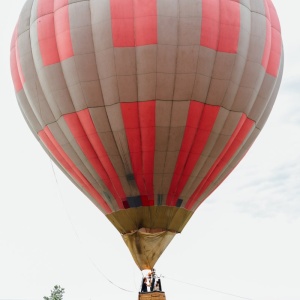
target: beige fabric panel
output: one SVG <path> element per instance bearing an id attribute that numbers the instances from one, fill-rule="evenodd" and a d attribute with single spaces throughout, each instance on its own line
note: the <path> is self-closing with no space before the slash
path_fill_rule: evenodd
<path id="1" fill-rule="evenodd" d="M 172 103 L 172 107 L 169 131 L 167 138 L 164 143 L 167 147 L 163 171 L 163 176 L 161 184 L 161 194 L 167 194 L 169 189 L 170 184 L 172 179 L 178 156 L 181 146 L 185 128 L 186 121 L 188 113 L 189 105 L 189 101 L 176 101 Z M 166 133 L 164 130 L 163 132 L 165 135 Z"/>
<path id="2" fill-rule="evenodd" d="M 251 112 L 250 111 L 250 116 L 253 112 L 253 114 L 260 115 L 256 124 L 256 127 L 261 130 L 267 120 L 272 109 L 277 96 L 281 81 L 283 74 L 283 65 L 284 63 L 283 58 L 282 58 L 279 71 L 278 78 L 275 85 L 271 95 L 265 109 L 262 114 L 258 114 L 260 113 L 258 112 L 256 106 L 253 106 L 253 108 Z"/>
<path id="3" fill-rule="evenodd" d="M 24 91 L 31 107 L 40 124 L 44 127 L 47 124 L 55 121 L 54 116 L 46 100 L 37 77 L 36 71 L 34 65 L 31 48 L 29 41 L 29 32 L 27 29 L 18 39 L 18 43 L 20 59 L 20 63 L 23 71 L 23 74 L 26 79 L 24 86 Z"/>
<path id="4" fill-rule="evenodd" d="M 172 100 L 173 98 L 175 80 L 176 60 L 177 51 L 177 47 L 172 45 L 162 45 L 158 44 L 157 47 L 157 75 L 156 98 L 158 100 Z"/>
<path id="5" fill-rule="evenodd" d="M 140 229 L 134 232 L 122 235 L 123 239 L 127 246 L 135 262 L 140 269 L 141 270 L 152 269 L 157 261 L 174 237 L 177 233 L 167 231 L 151 232 L 147 232 L 147 229 Z"/>
<path id="6" fill-rule="evenodd" d="M 148 228 L 153 228 L 176 232 L 181 233 L 188 221 L 194 213 L 183 208 L 163 206 L 143 206 L 135 208 L 131 208 L 124 210 L 120 210 L 107 215 L 106 216 L 110 221 L 117 229 L 121 234 L 128 233 L 143 227 Z"/>
<path id="7" fill-rule="evenodd" d="M 110 16 L 110 1 L 108 0 L 99 1 L 95 0 L 90 0 L 91 20 L 96 60 L 96 64 L 100 80 L 100 82 L 103 98 L 105 105 L 111 105 L 120 102 L 119 88 L 119 84 L 117 78 L 116 68 L 115 61 L 115 55 L 113 45 L 112 36 L 112 32 Z"/>
<path id="8" fill-rule="evenodd" d="M 41 124 L 39 118 L 38 120 L 34 111 L 33 113 L 32 106 L 29 104 L 27 96 L 24 90 L 22 90 L 16 95 L 17 99 L 19 105 L 22 110 L 22 113 L 31 130 L 35 135 L 37 138 L 37 134 L 36 133 L 40 131 L 43 127 L 43 124 Z"/>

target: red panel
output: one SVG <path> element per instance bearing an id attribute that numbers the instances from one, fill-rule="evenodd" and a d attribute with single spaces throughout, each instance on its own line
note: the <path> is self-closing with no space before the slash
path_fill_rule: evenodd
<path id="1" fill-rule="evenodd" d="M 154 187 L 153 183 L 154 169 L 155 143 L 155 101 L 149 101 L 145 102 L 139 102 L 139 111 L 141 131 L 142 149 L 143 170 L 143 174 L 147 192 L 148 198 L 153 201 L 154 197 Z"/>
<path id="2" fill-rule="evenodd" d="M 136 41 L 135 42 L 136 46 L 139 46 L 153 44 L 157 44 L 157 13 L 156 0 L 134 0 L 135 25 L 135 37 Z"/>
<path id="3" fill-rule="evenodd" d="M 54 0 L 54 11 L 56 11 L 61 8 L 68 5 L 69 4 L 69 0 Z"/>
<path id="4" fill-rule="evenodd" d="M 110 0 L 112 27 L 113 43 L 115 47 L 131 47 L 152 44 L 157 44 L 157 15 L 156 0 Z"/>
<path id="5" fill-rule="evenodd" d="M 55 34 L 54 17 L 53 12 L 54 4 L 54 0 L 38 0 L 38 19 L 39 17 L 38 24 L 38 38 L 40 49 L 42 59 L 45 66 L 56 63 L 60 61 L 57 46 Z"/>
<path id="6" fill-rule="evenodd" d="M 280 65 L 280 63 L 282 52 L 282 47 L 281 32 L 279 20 L 274 6 L 272 2 L 269 0 L 267 0 L 267 4 L 269 9 L 271 22 L 272 26 L 271 31 L 271 44 L 270 55 L 266 71 L 267 71 L 267 73 L 275 77 L 277 77 Z"/>
<path id="7" fill-rule="evenodd" d="M 223 170 L 241 146 L 244 141 L 247 137 L 249 133 L 253 128 L 255 124 L 254 121 L 247 118 L 246 115 L 242 115 L 242 116 L 233 134 L 222 152 L 215 162 L 214 164 L 202 181 L 187 203 L 185 207 L 186 209 L 191 210 L 193 206 L 200 196 L 204 192 Z"/>
<path id="8" fill-rule="evenodd" d="M 38 14 L 38 18 L 48 14 L 52 14 L 53 13 L 54 5 L 54 0 L 38 0 L 38 8 L 37 6 Z"/>
<path id="9" fill-rule="evenodd" d="M 218 47 L 218 51 L 222 52 L 231 53 L 237 53 L 239 40 L 240 28 L 240 3 L 235 1 L 220 0 L 220 34 Z"/>
<path id="10" fill-rule="evenodd" d="M 63 116 L 76 141 L 85 155 L 88 160 L 96 171 L 108 189 L 116 200 L 118 204 L 119 208 L 123 209 L 123 201 L 126 197 L 121 184 L 119 180 L 118 176 L 99 138 L 88 110 L 86 110 L 76 113 L 70 114 Z"/>
<path id="11" fill-rule="evenodd" d="M 220 24 L 219 17 L 220 9 L 219 4 L 220 6 L 219 0 L 202 0 L 202 19 L 201 30 L 200 45 L 216 50 L 217 50 L 218 45 L 219 29 L 219 22 Z"/>
<path id="12" fill-rule="evenodd" d="M 135 45 L 134 32 L 134 17 L 133 0 L 110 0 L 111 15 L 112 27 L 113 43 L 115 47 L 132 47 Z"/>
<path id="13" fill-rule="evenodd" d="M 44 130 L 38 133 L 40 137 L 44 144 L 56 159 L 72 177 L 78 184 L 82 186 L 84 190 L 88 192 L 95 200 L 97 200 L 103 209 L 107 214 L 112 213 L 112 211 L 100 194 L 96 190 L 89 182 L 75 165 L 70 159 L 55 139 L 47 126 Z"/>
<path id="14" fill-rule="evenodd" d="M 17 25 L 14 31 L 11 43 L 11 53 L 10 58 L 11 74 L 14 85 L 15 91 L 18 92 L 23 89 L 23 86 L 25 82 L 25 79 L 22 70 L 20 62 L 18 47 L 17 38 Z"/>
<path id="15" fill-rule="evenodd" d="M 240 29 L 240 5 L 239 1 L 217 0 L 202 0 L 202 17 L 201 32 L 200 45 L 222 52 L 231 53 L 236 53 L 238 48 L 239 37 Z"/>
<path id="16" fill-rule="evenodd" d="M 167 201 L 167 205 L 175 205 L 193 170 L 206 144 L 219 112 L 220 107 L 208 105 L 198 102 L 192 101 L 190 105 L 186 128 L 181 148 L 176 165 L 168 195 Z"/>
<path id="17" fill-rule="evenodd" d="M 155 138 L 155 101 L 148 101 L 146 102 L 121 103 L 121 108 L 130 154 L 131 161 L 135 179 L 140 193 L 143 205 L 153 205 L 153 180 L 154 160 Z"/>
<path id="18" fill-rule="evenodd" d="M 62 7 L 54 15 L 54 0 L 39 0 L 38 5 L 38 38 L 40 49 L 42 59 L 45 66 L 57 63 L 72 56 L 73 52 L 70 33 L 70 27 L 68 10 L 68 6 L 63 6 L 67 2 L 64 0 L 55 0 L 55 7 Z"/>
<path id="19" fill-rule="evenodd" d="M 69 13 L 69 7 L 70 6 L 66 5 L 59 9 L 60 10 L 55 11 L 54 18 L 55 23 L 56 39 L 59 54 L 60 60 L 61 61 L 62 61 L 74 55 L 73 50 L 71 38 L 70 28 Z M 69 2 L 65 0 L 59 0 L 61 1 L 56 0 L 55 3 L 60 3 L 61 5 L 67 2 L 66 4 Z"/>

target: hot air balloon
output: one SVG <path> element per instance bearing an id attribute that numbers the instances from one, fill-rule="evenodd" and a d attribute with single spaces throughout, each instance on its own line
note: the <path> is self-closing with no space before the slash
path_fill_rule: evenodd
<path id="1" fill-rule="evenodd" d="M 11 43 L 11 71 L 19 106 L 30 129 L 50 157 L 79 189 L 97 206 L 121 234 L 140 270 L 151 269 L 176 234 L 181 232 L 197 208 L 224 180 L 242 159 L 262 129 L 270 113 L 279 89 L 283 70 L 283 50 L 279 20 L 271 0 L 27 0 L 20 15 Z"/>

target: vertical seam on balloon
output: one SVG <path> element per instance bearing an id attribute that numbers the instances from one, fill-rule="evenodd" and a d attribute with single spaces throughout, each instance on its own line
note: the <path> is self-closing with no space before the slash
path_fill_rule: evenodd
<path id="1" fill-rule="evenodd" d="M 105 102 L 105 98 L 103 92 L 102 94 L 103 96 L 104 106 L 108 121 L 113 134 L 114 139 L 117 147 L 119 151 L 121 160 L 122 160 L 125 172 L 127 175 L 132 171 L 132 167 L 130 159 L 130 157 L 128 162 L 127 160 L 126 152 L 123 148 L 123 146 L 121 140 L 120 135 L 117 131 L 113 131 L 112 128 L 110 119 L 107 110 L 107 106 Z M 117 84 L 118 102 L 118 103 L 112 105 L 119 105 L 121 111 L 121 106 L 119 90 L 119 83 L 118 76 L 116 72 L 116 58 L 114 42 L 114 37 L 112 19 L 111 0 L 109 0 L 110 3 L 109 7 L 110 21 L 111 27 L 112 49 L 114 58 L 113 62 L 114 64 L 115 76 Z M 132 184 L 128 184 L 132 194 L 136 187 L 132 187 L 133 183 Z M 102 81 L 103 80 L 99 79 L 100 86 L 102 92 Z M 124 119 L 123 117 L 123 129 L 125 133 Z M 129 153 L 129 146 L 127 141 L 127 145 L 128 155 Z M 99 68 L 97 63 L 97 70 L 99 75 Z M 117 142 L 117 138 L 118 140 L 120 142 Z"/>
<path id="2" fill-rule="evenodd" d="M 272 33 L 272 28 L 270 15 L 269 8 L 267 2 L 267 0 L 263 0 L 264 4 L 265 12 L 266 30 L 266 34 L 265 45 L 263 55 L 261 62 L 262 65 L 265 70 L 267 70 L 269 58 L 270 58 L 271 45 Z"/>
<path id="3" fill-rule="evenodd" d="M 213 129 L 214 124 L 218 115 L 220 108 L 219 106 L 216 106 L 204 104 L 201 109 L 201 116 L 200 116 L 191 146 L 189 150 L 189 154 L 186 160 L 179 179 L 175 187 L 175 196 L 178 198 L 180 197 L 194 169 L 203 151 Z M 204 125 L 209 125 L 205 123 L 210 122 L 208 130 L 201 128 Z M 199 141 L 201 136 L 205 140 L 199 145 L 197 145 L 197 141 Z M 197 154 L 197 156 L 191 155 L 191 153 Z M 204 103 L 199 102 L 195 102 L 195 104 L 199 103 L 203 104 Z M 175 201 L 178 199 L 173 199 Z"/>
<path id="4" fill-rule="evenodd" d="M 32 45 L 32 41 L 31 34 L 32 25 L 34 22 L 37 23 L 38 17 L 38 15 L 37 18 L 37 19 L 33 21 L 32 18 L 32 14 L 30 14 L 30 24 L 29 33 L 30 49 L 30 53 L 34 67 L 33 69 L 35 74 L 35 83 L 36 93 L 39 109 L 40 119 L 42 119 L 41 107 L 40 103 L 40 99 L 37 86 L 37 81 L 39 85 L 44 98 L 45 99 L 47 99 L 44 92 L 43 88 L 41 84 L 40 79 L 37 73 L 37 64 L 35 56 L 33 53 L 32 49 L 33 49 Z M 47 105 L 53 116 L 54 119 L 54 113 L 51 106 L 47 103 Z M 34 6 L 32 0 L 31 11 L 32 12 Z M 38 36 L 38 30 L 37 26 L 39 25 L 36 25 L 36 33 Z M 58 110 L 60 111 L 60 110 L 56 103 L 54 104 L 56 105 Z M 28 102 L 32 109 L 32 105 Z M 37 9 L 38 9 L 38 2 L 36 8 Z M 41 55 L 40 51 L 39 54 L 40 55 Z M 43 127 L 42 125 L 41 123 L 41 127 Z M 36 12 L 36 14 L 37 14 L 37 10 Z"/>
<path id="5" fill-rule="evenodd" d="M 170 144 L 170 139 L 172 127 L 172 118 L 174 107 L 174 101 L 175 89 L 177 73 L 178 57 L 179 34 L 180 22 L 180 0 L 177 0 L 177 32 L 176 30 L 177 36 L 176 53 L 175 66 L 173 84 L 173 88 L 171 101 L 171 106 L 169 124 L 168 128 L 169 128 L 167 144 L 167 146 L 164 163 L 162 181 L 161 179 L 161 184 L 162 186 L 165 180 L 168 175 L 166 171 L 166 166 L 168 154 L 170 152 L 169 148 Z M 165 195 L 163 200 L 163 204 L 167 204 L 167 195 Z"/>
<path id="6" fill-rule="evenodd" d="M 38 133 L 38 134 L 43 143 L 47 148 L 50 152 L 57 160 L 67 171 L 70 167 L 70 172 L 68 172 L 76 182 L 84 188 L 85 186 L 88 187 L 88 193 L 96 199 L 99 204 L 103 209 L 106 213 L 110 213 L 113 211 L 111 209 L 94 187 L 91 185 L 82 173 L 70 159 L 63 149 L 58 143 L 55 139 L 50 130 L 48 126 Z M 54 154 L 56 150 L 57 154 Z"/>
<path id="7" fill-rule="evenodd" d="M 103 101 L 103 107 L 108 121 L 109 127 L 111 131 L 116 147 L 119 151 L 118 155 L 123 164 L 123 168 L 126 175 L 126 170 L 130 169 L 127 165 L 126 159 L 123 154 L 124 152 L 123 148 L 121 149 L 119 148 L 123 146 L 121 142 L 117 143 L 117 138 L 118 138 L 120 142 L 120 138 L 118 132 L 113 131 L 109 116 L 108 117 L 107 106 L 105 102 L 105 98 L 102 89 L 102 82 L 99 75 L 99 66 L 97 62 L 96 53 L 95 51 L 95 54 L 96 65 L 98 80 L 100 88 Z M 94 15 L 92 14 L 91 1 L 89 5 L 91 20 L 92 41 L 93 42 L 94 48 L 95 50 L 94 33 L 94 29 L 92 17 Z M 115 59 L 113 60 L 115 70 L 116 70 Z M 115 57 L 114 46 L 113 48 L 112 46 L 113 51 L 114 59 Z M 109 11 L 111 16 L 110 6 L 109 4 Z M 117 91 L 117 92 L 119 96 L 119 91 Z M 116 74 L 116 78 L 117 80 L 117 76 Z M 113 105 L 117 105 L 119 104 L 115 104 Z M 124 206 L 123 204 L 122 202 L 122 206 Z"/>
<path id="8" fill-rule="evenodd" d="M 88 139 L 97 156 L 100 163 L 101 163 L 104 170 L 109 180 L 111 185 L 118 197 L 116 200 L 118 204 L 119 208 L 123 209 L 124 208 L 122 200 L 123 201 L 126 197 L 126 196 L 121 183 L 108 154 L 98 134 L 94 124 L 90 113 L 88 109 L 86 109 L 76 113 Z M 102 160 L 98 154 L 97 145 L 92 140 L 87 132 L 87 129 L 85 125 L 86 123 L 81 120 L 81 115 L 83 114 L 87 114 L 89 118 L 90 122 L 90 124 L 93 128 L 94 133 L 99 144 L 98 147 L 104 148 L 102 149 L 105 153 L 106 159 L 106 163 L 103 161 Z M 108 163 L 108 166 L 105 164 Z"/>
<path id="9" fill-rule="evenodd" d="M 228 142 L 227 142 L 222 151 L 214 162 L 213 164 L 205 175 L 203 179 L 197 187 L 191 196 L 188 200 L 185 207 L 188 209 L 192 209 L 191 208 L 195 203 L 200 196 L 206 189 L 206 185 L 208 181 L 214 173 L 216 169 L 220 162 L 227 153 L 235 139 L 242 127 L 245 122 L 246 118 L 245 114 L 242 114 L 238 123 Z"/>
<path id="10" fill-rule="evenodd" d="M 94 169 L 103 182 L 104 184 L 113 196 L 118 204 L 119 208 L 123 208 L 121 198 L 118 194 L 112 182 L 110 177 L 108 175 L 107 171 L 103 165 L 102 161 L 100 160 L 92 142 L 91 143 L 90 138 L 86 131 L 86 129 L 82 122 L 78 112 L 70 114 L 64 115 L 64 119 L 75 140 L 79 146 L 81 150 L 87 159 L 89 163 Z M 75 134 L 74 130 L 76 130 L 74 126 L 73 127 L 69 119 L 78 120 L 77 125 L 82 129 L 86 143 L 84 141 L 84 144 L 89 146 L 89 150 L 84 149 L 83 145 Z M 88 153 L 91 150 L 93 154 L 97 160 L 94 163 Z M 85 110 L 81 112 L 88 111 L 89 110 Z"/>
<path id="11" fill-rule="evenodd" d="M 247 135 L 249 135 L 250 131 L 253 130 L 255 124 L 253 120 L 249 119 L 245 114 L 242 114 L 240 121 L 235 130 L 235 131 L 217 159 L 214 164 L 210 169 L 196 189 L 186 204 L 185 209 L 192 210 L 201 194 L 204 192 L 213 181 L 216 176 L 222 171 L 226 165 L 235 155 L 244 142 Z"/>
<path id="12" fill-rule="evenodd" d="M 236 90 L 235 95 L 234 95 L 232 103 L 234 103 L 236 99 L 239 89 L 240 85 L 244 72 L 246 68 L 246 66 L 248 59 L 249 50 L 251 38 L 250 33 L 249 36 L 249 40 L 246 54 L 244 66 L 243 64 L 243 72 L 240 72 L 240 74 L 238 82 L 234 82 L 238 84 L 238 86 Z M 252 25 L 252 17 L 251 2 L 249 2 L 249 8 L 246 6 L 244 6 L 245 8 L 249 10 L 250 16 L 250 29 Z M 239 48 L 238 46 L 238 50 L 236 54 L 236 55 L 240 55 Z M 221 107 L 224 102 L 225 95 L 221 103 Z M 234 72 L 234 68 L 233 68 L 231 73 L 231 77 Z M 242 5 L 244 5 L 240 3 L 240 7 Z M 241 20 L 240 22 L 240 27 L 241 25 Z M 226 93 L 228 90 L 227 88 L 227 90 Z M 245 19 L 247 19 L 246 17 Z"/>
<path id="13" fill-rule="evenodd" d="M 266 70 L 266 72 L 272 76 L 277 77 L 280 66 L 280 60 L 282 53 L 282 45 L 280 28 L 280 24 L 278 21 L 279 28 L 276 28 L 275 22 L 274 18 L 278 19 L 275 8 L 273 4 L 270 0 L 267 0 L 266 5 L 268 6 L 270 18 L 271 26 L 271 41 L 270 54 Z M 276 51 L 279 51 L 278 56 L 276 59 Z"/>
<path id="14" fill-rule="evenodd" d="M 185 130 L 180 149 L 178 155 L 171 182 L 169 188 L 167 196 L 167 205 L 172 205 L 172 206 L 176 205 L 176 200 L 177 202 L 176 195 L 177 187 L 181 178 L 183 172 L 185 168 L 187 160 L 188 160 L 188 154 L 186 154 L 186 156 L 184 159 L 183 155 L 188 152 L 189 153 L 193 145 L 193 142 L 195 138 L 203 112 L 203 108 L 204 104 L 200 102 L 190 101 L 189 107 L 189 111 L 187 117 Z M 183 151 L 183 149 L 182 148 L 187 146 L 187 142 L 186 139 L 188 138 L 189 134 L 192 130 L 188 129 L 193 127 L 189 126 L 189 122 L 193 121 L 192 118 L 191 114 L 197 110 L 191 107 L 195 105 L 198 106 L 202 106 L 202 109 L 200 111 L 200 115 L 197 122 L 197 128 L 195 128 L 195 133 L 194 131 L 193 139 L 190 143 L 187 150 Z M 176 174 L 180 170 L 180 174 L 177 179 L 175 178 Z"/>
<path id="15" fill-rule="evenodd" d="M 18 54 L 19 56 L 18 49 L 18 45 L 17 41 L 18 37 L 18 22 L 16 26 L 17 27 L 15 27 L 12 40 L 13 44 L 13 47 L 11 47 L 11 54 L 10 63 L 12 67 L 12 77 L 14 85 L 16 92 L 22 91 L 25 80 L 23 75 L 22 74 L 22 69 L 19 61 L 19 64 L 18 61 Z M 23 81 L 22 79 L 23 76 Z"/>
<path id="16" fill-rule="evenodd" d="M 155 143 L 155 118 L 156 104 L 155 100 L 146 101 L 140 102 L 139 103 L 140 128 L 142 145 L 141 144 L 142 150 L 142 155 L 143 173 L 144 181 L 148 199 L 147 205 L 153 205 L 154 191 L 154 184 L 153 179 L 154 173 Z M 143 149 L 147 144 L 145 141 L 150 138 L 151 138 L 151 134 L 154 135 L 154 140 L 151 141 L 154 146 L 153 150 L 149 151 L 143 151 Z M 143 122 L 140 120 L 146 120 L 145 116 L 146 112 L 145 109 L 147 106 L 147 111 L 152 117 L 148 125 L 146 123 L 144 128 L 148 128 L 145 133 L 142 128 Z M 145 164 L 149 161 L 149 165 Z M 151 171 L 148 174 L 147 171 Z M 150 136 L 149 138 L 148 133 Z"/>

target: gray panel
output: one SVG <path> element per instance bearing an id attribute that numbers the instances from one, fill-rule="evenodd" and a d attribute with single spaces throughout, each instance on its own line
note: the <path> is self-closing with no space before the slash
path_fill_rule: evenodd
<path id="1" fill-rule="evenodd" d="M 177 102 L 173 102 L 172 111 L 171 122 L 171 126 L 172 128 L 179 127 L 185 127 L 186 125 L 187 118 L 189 109 L 190 102 L 188 101 L 179 101 Z"/>
<path id="2" fill-rule="evenodd" d="M 158 16 L 163 16 L 176 17 L 177 19 L 178 13 L 178 1 L 170 0 L 161 0 L 157 1 L 157 12 Z"/>
<path id="3" fill-rule="evenodd" d="M 137 74 L 139 74 L 156 73 L 157 65 L 157 45 L 149 45 L 145 46 L 141 46 L 136 48 L 136 61 L 137 67 L 136 65 L 137 70 Z"/>
<path id="4" fill-rule="evenodd" d="M 170 125 L 171 116 L 172 108 L 172 102 L 168 101 L 156 101 L 156 110 L 155 123 L 157 127 L 169 127 Z"/>
<path id="5" fill-rule="evenodd" d="M 226 92 L 229 85 L 229 81 L 228 80 L 224 80 L 212 79 L 211 81 L 209 90 L 207 98 L 207 104 L 216 105 L 221 105 L 222 102 L 224 98 Z"/>
<path id="6" fill-rule="evenodd" d="M 236 55 L 231 54 L 229 53 L 217 52 L 215 60 L 215 63 L 212 75 L 213 78 L 223 80 L 229 80 L 232 74 L 235 63 Z"/>
<path id="7" fill-rule="evenodd" d="M 35 21 L 36 17 L 36 12 L 38 11 L 34 11 L 33 3 L 34 0 L 27 0 L 24 4 L 19 17 L 17 27 L 18 27 L 17 31 L 18 35 L 20 35 L 26 31 L 29 30 L 30 24 L 30 22 L 33 18 Z"/>
<path id="8" fill-rule="evenodd" d="M 114 57 L 114 49 L 112 48 L 107 48 L 109 49 L 102 50 L 96 53 L 96 61 L 100 79 L 103 79 L 114 76 L 116 75 L 116 71 Z"/>
<path id="9" fill-rule="evenodd" d="M 251 34 L 249 47 L 248 52 L 248 60 L 261 64 L 264 51 L 266 35 L 266 21 L 265 16 L 259 14 L 253 13 L 252 12 L 251 29 Z"/>
<path id="10" fill-rule="evenodd" d="M 156 134 L 155 139 L 156 139 L 155 143 L 155 147 L 156 151 L 162 152 L 166 152 L 168 148 L 169 132 L 169 128 L 167 127 L 157 127 L 156 130 Z M 160 158 L 160 156 L 162 155 L 158 154 Z"/>
<path id="11" fill-rule="evenodd" d="M 59 119 L 62 114 L 73 112 L 75 111 L 71 98 L 69 94 L 61 68 L 60 64 L 54 64 L 56 65 L 51 65 L 42 69 L 38 70 L 38 77 L 40 80 L 41 86 L 53 114 L 56 120 Z M 59 101 L 62 97 L 64 99 L 63 103 L 59 103 Z"/>
<path id="12" fill-rule="evenodd" d="M 114 53 L 115 61 L 114 63 L 111 59 L 109 64 L 114 64 L 115 62 L 116 69 L 116 73 L 118 76 L 127 75 L 133 75 L 137 74 L 136 57 L 135 48 L 133 47 L 123 47 L 119 48 L 114 48 Z"/>
<path id="13" fill-rule="evenodd" d="M 103 106 L 104 104 L 100 83 L 97 79 L 96 81 L 83 82 L 81 83 L 81 87 L 84 97 L 86 103 L 88 107 Z"/>
<path id="14" fill-rule="evenodd" d="M 158 45 L 157 62 L 157 72 L 160 73 L 175 73 L 176 69 L 177 46 L 172 46 L 166 45 L 168 46 L 162 45 Z"/>
<path id="15" fill-rule="evenodd" d="M 131 75 L 133 76 L 118 76 L 117 80 L 118 82 L 118 87 L 120 99 L 120 102 L 135 102 L 138 100 L 137 95 L 137 76 L 135 75 Z"/>
<path id="16" fill-rule="evenodd" d="M 163 100 L 172 100 L 173 98 L 174 87 L 175 81 L 175 74 L 170 74 L 158 73 L 157 76 L 156 95 L 156 99 Z"/>
<path id="17" fill-rule="evenodd" d="M 119 103 L 119 95 L 117 78 L 114 76 L 115 77 L 111 77 L 100 80 L 101 84 L 102 94 L 103 94 L 103 98 L 105 105 L 110 105 L 114 104 Z"/>
<path id="18" fill-rule="evenodd" d="M 178 46 L 177 51 L 177 66 L 176 70 L 177 74 L 183 73 L 184 74 L 191 74 L 189 73 L 195 74 L 197 69 L 197 63 L 199 50 L 199 46 Z"/>
<path id="19" fill-rule="evenodd" d="M 110 124 L 108 118 L 106 110 L 104 107 L 93 107 L 95 108 L 90 108 L 89 111 L 91 115 L 93 122 L 97 132 L 99 133 L 106 132 L 110 132 L 111 130 Z"/>
<path id="20" fill-rule="evenodd" d="M 196 100 L 205 103 L 209 88 L 210 84 L 211 78 L 203 75 L 197 74 L 196 75 L 195 82 L 193 90 L 192 99 L 192 100 Z"/>
<path id="21" fill-rule="evenodd" d="M 31 48 L 29 36 L 29 31 L 25 31 L 18 39 L 18 49 L 19 59 L 21 67 L 25 81 L 23 88 L 26 95 L 27 100 L 30 104 L 33 111 L 40 124 L 44 127 L 48 123 L 54 122 L 55 118 L 46 100 L 38 79 L 34 65 Z"/>
<path id="22" fill-rule="evenodd" d="M 70 25 L 72 44 L 74 55 L 86 54 L 94 52 L 94 47 L 92 31 L 91 24 L 90 7 L 89 2 L 85 1 L 81 1 L 69 6 L 69 15 Z"/>
<path id="23" fill-rule="evenodd" d="M 33 130 L 35 135 L 36 135 L 36 133 L 43 129 L 43 125 L 45 124 L 40 124 L 39 120 L 37 119 L 35 114 L 32 109 L 24 92 L 24 90 L 21 90 L 20 92 L 16 94 L 17 100 L 26 121 L 30 127 L 31 130 Z"/>
<path id="24" fill-rule="evenodd" d="M 198 62 L 197 73 L 203 75 L 210 77 L 212 74 L 214 66 L 214 62 L 216 55 L 216 51 L 202 46 L 200 46 L 199 53 Z"/>
<path id="25" fill-rule="evenodd" d="M 198 18 L 202 16 L 202 0 L 179 0 L 180 13 L 180 17 L 183 18 L 189 18 L 198 17 Z M 198 23 L 201 24 L 201 23 L 202 22 Z"/>
<path id="26" fill-rule="evenodd" d="M 156 73 L 152 73 L 148 74 L 141 74 L 137 76 L 138 84 L 138 100 L 141 101 L 155 100 L 156 98 L 156 81 L 157 81 L 156 77 Z"/>
<path id="27" fill-rule="evenodd" d="M 199 45 L 200 43 L 200 31 L 201 19 L 199 18 L 193 18 L 187 17 L 189 18 L 181 18 L 179 19 L 178 38 L 178 45 Z"/>
<path id="28" fill-rule="evenodd" d="M 194 74 L 177 74 L 175 80 L 174 96 L 173 97 L 174 100 L 189 100 L 191 99 L 196 75 Z"/>
<path id="29" fill-rule="evenodd" d="M 178 42 L 178 24 L 177 26 L 178 21 L 177 18 L 172 17 L 158 16 L 158 44 L 161 45 L 172 45 L 176 46 Z"/>
<path id="30" fill-rule="evenodd" d="M 94 53 L 89 53 L 91 54 L 87 54 L 75 56 L 75 61 L 78 74 L 80 82 L 81 81 L 93 81 L 98 79 L 99 78 L 97 69 L 96 64 L 96 58 Z"/>
<path id="31" fill-rule="evenodd" d="M 265 1 L 255 0 L 251 0 L 251 9 L 252 11 L 262 15 L 265 15 Z"/>

